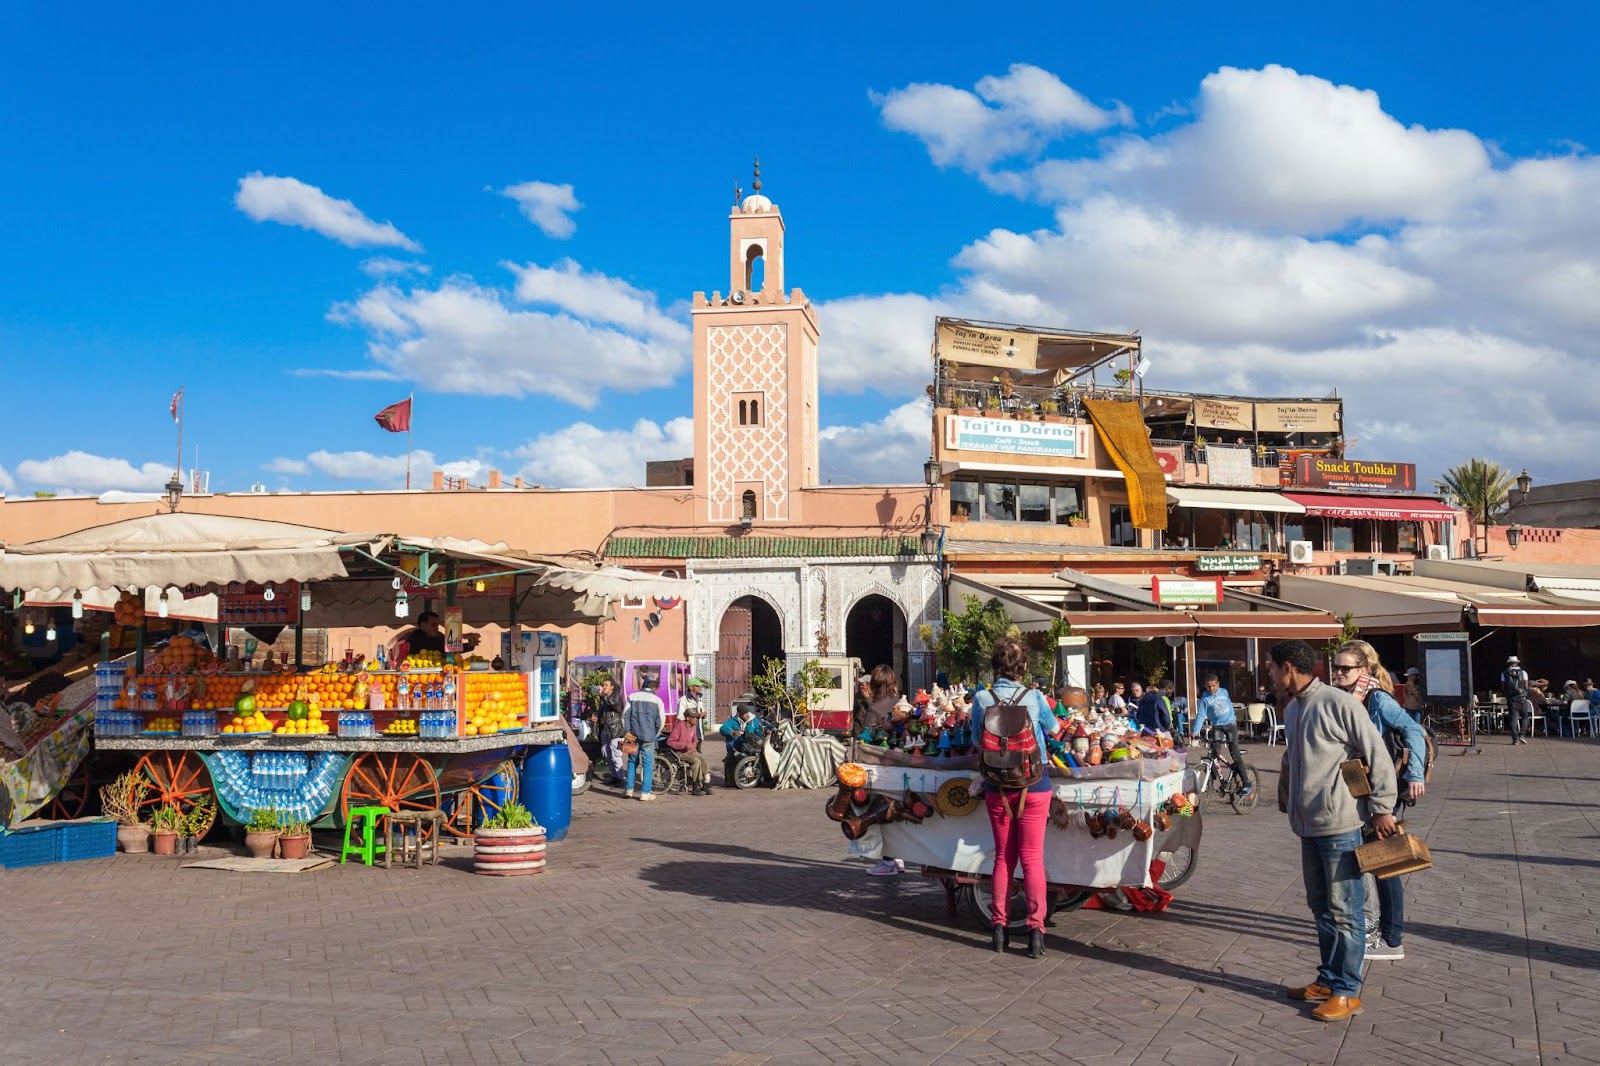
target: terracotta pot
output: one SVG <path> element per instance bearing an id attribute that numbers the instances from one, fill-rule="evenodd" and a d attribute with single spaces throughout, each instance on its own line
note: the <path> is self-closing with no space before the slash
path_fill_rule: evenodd
<path id="1" fill-rule="evenodd" d="M 133 826 L 119 826 L 116 832 L 117 844 L 125 854 L 141 854 L 148 853 L 150 849 L 150 829 L 142 824 Z"/>
<path id="2" fill-rule="evenodd" d="M 253 830 L 246 832 L 245 839 L 246 848 L 252 858 L 271 858 L 280 835 L 277 830 Z"/>
<path id="3" fill-rule="evenodd" d="M 178 833 L 173 830 L 156 830 L 152 833 L 153 841 L 153 852 L 158 855 L 177 855 L 177 847 Z"/>
<path id="4" fill-rule="evenodd" d="M 523 876 L 541 873 L 545 864 L 545 830 L 538 825 L 528 829 L 495 829 L 479 828 L 474 835 L 474 873 L 492 876 Z"/>
<path id="5" fill-rule="evenodd" d="M 307 834 L 302 836 L 281 836 L 278 840 L 282 859 L 301 859 L 306 858 L 311 848 L 311 836 Z"/>
<path id="6" fill-rule="evenodd" d="M 959 407 L 955 409 L 957 415 L 968 417 L 975 417 L 978 413 L 978 409 L 969 407 Z"/>

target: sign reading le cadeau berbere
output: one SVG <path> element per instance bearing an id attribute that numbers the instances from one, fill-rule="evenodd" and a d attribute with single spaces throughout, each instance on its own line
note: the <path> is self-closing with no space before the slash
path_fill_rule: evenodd
<path id="1" fill-rule="evenodd" d="M 1302 455 L 1298 458 L 1295 474 L 1295 484 L 1302 487 L 1396 491 L 1414 491 L 1416 487 L 1416 465 L 1406 463 L 1377 462 L 1342 459 L 1311 455 Z"/>
<path id="2" fill-rule="evenodd" d="M 1085 458 L 1087 451 L 1087 427 L 1080 424 L 1052 423 L 951 415 L 946 417 L 945 446 L 952 450 L 983 451 L 1028 455 L 1039 455 L 1068 459 Z"/>

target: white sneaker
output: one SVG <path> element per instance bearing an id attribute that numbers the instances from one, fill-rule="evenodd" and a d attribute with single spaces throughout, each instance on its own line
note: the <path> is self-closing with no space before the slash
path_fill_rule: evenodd
<path id="1" fill-rule="evenodd" d="M 1367 942 L 1365 957 L 1370 960 L 1385 961 L 1399 961 L 1405 959 L 1405 952 L 1403 946 L 1390 946 L 1380 937 Z"/>
<path id="2" fill-rule="evenodd" d="M 624 792 L 624 798 L 631 799 L 635 798 L 636 794 L 635 790 L 629 789 Z"/>
<path id="3" fill-rule="evenodd" d="M 892 859 L 883 859 L 866 871 L 871 876 L 893 876 L 902 872 L 904 868 L 903 861 Z"/>
<path id="4" fill-rule="evenodd" d="M 644 792 L 639 797 L 640 801 L 647 802 L 653 802 L 656 798 L 654 792 Z"/>

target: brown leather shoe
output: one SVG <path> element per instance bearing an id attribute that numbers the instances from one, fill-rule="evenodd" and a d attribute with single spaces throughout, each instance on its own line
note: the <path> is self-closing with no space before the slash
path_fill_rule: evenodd
<path id="1" fill-rule="evenodd" d="M 1324 1003 L 1312 1011 L 1312 1016 L 1323 1021 L 1338 1021 L 1348 1019 L 1363 1012 L 1360 998 L 1340 995 L 1333 995 Z"/>
<path id="2" fill-rule="evenodd" d="M 1331 988 L 1315 983 L 1302 987 L 1286 989 L 1286 996 L 1291 1000 L 1314 1003 L 1324 1003 L 1332 996 Z"/>

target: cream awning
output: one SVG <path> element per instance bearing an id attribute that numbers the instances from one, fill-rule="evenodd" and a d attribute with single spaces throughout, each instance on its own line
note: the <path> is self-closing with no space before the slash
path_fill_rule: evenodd
<path id="1" fill-rule="evenodd" d="M 1305 514 L 1305 507 L 1276 492 L 1232 489 L 1168 486 L 1166 493 L 1168 501 L 1181 507 L 1296 514 Z"/>

